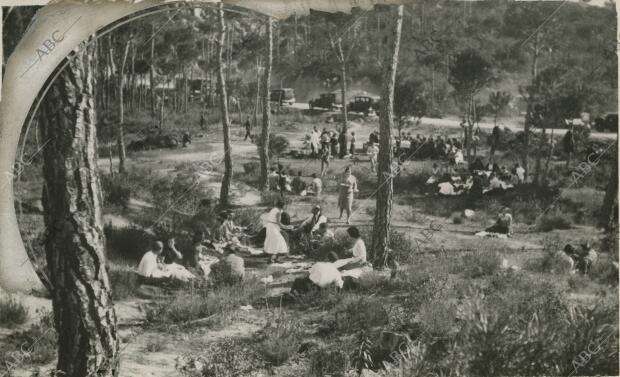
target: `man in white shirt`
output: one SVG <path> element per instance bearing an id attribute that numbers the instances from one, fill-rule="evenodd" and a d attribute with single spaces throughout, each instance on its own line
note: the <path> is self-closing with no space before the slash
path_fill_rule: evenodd
<path id="1" fill-rule="evenodd" d="M 312 131 L 310 136 L 310 140 L 311 150 L 312 156 L 316 156 L 318 152 L 319 148 L 320 135 L 316 127 L 317 126 L 315 126 Z"/>
<path id="2" fill-rule="evenodd" d="M 160 278 L 164 275 L 159 266 L 158 259 L 161 255 L 163 251 L 163 242 L 157 241 L 153 250 L 147 251 L 143 256 L 139 264 L 138 269 L 138 274 L 144 277 L 151 278 Z"/>
<path id="3" fill-rule="evenodd" d="M 322 214 L 320 205 L 315 205 L 312 210 L 312 215 L 300 224 L 297 230 L 303 231 L 306 233 L 312 234 L 318 230 L 320 225 L 327 222 L 327 218 Z"/>

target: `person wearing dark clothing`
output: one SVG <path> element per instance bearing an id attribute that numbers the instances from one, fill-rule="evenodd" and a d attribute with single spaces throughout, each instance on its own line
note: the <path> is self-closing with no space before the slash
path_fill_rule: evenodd
<path id="1" fill-rule="evenodd" d="M 297 177 L 294 178 L 291 184 L 293 192 L 297 194 L 299 194 L 306 189 L 306 184 L 302 179 L 302 173 L 303 172 L 299 171 Z"/>
<path id="2" fill-rule="evenodd" d="M 470 172 L 481 171 L 485 170 L 484 169 L 484 165 L 482 162 L 480 157 L 477 157 L 470 167 Z"/>
<path id="3" fill-rule="evenodd" d="M 473 182 L 469 192 L 472 199 L 477 199 L 482 198 L 483 194 L 483 180 L 480 174 L 474 174 L 472 180 L 473 178 Z"/>
<path id="4" fill-rule="evenodd" d="M 564 137 L 562 141 L 563 145 L 564 152 L 567 154 L 567 167 L 570 163 L 574 152 L 574 138 L 573 134 L 572 129 L 568 130 Z"/>
<path id="5" fill-rule="evenodd" d="M 334 158 L 339 155 L 339 143 L 337 135 L 334 131 L 331 136 L 330 142 L 331 150 L 331 155 L 335 157 Z"/>
<path id="6" fill-rule="evenodd" d="M 251 132 L 252 131 L 252 127 L 251 123 L 249 119 L 247 119 L 244 125 L 245 129 L 245 134 L 244 141 L 248 139 L 249 137 L 250 141 L 253 141 L 253 136 Z"/>
<path id="7" fill-rule="evenodd" d="M 347 153 L 347 142 L 346 133 L 343 131 L 341 131 L 338 138 L 339 146 L 339 156 L 341 159 L 344 158 Z"/>
<path id="8" fill-rule="evenodd" d="M 182 146 L 185 147 L 188 145 L 186 144 L 191 144 L 191 134 L 190 136 L 189 132 L 185 132 L 182 137 Z"/>
<path id="9" fill-rule="evenodd" d="M 201 130 L 206 130 L 207 128 L 206 123 L 206 119 L 203 112 L 202 114 L 201 112 L 200 119 L 200 126 Z"/>
<path id="10" fill-rule="evenodd" d="M 492 131 L 492 133 L 490 137 L 490 156 L 493 157 L 495 152 L 497 149 L 499 145 L 500 141 L 501 130 L 500 130 L 499 126 L 495 125 Z"/>
<path id="11" fill-rule="evenodd" d="M 184 258 L 181 252 L 176 249 L 175 240 L 176 239 L 172 238 L 168 241 L 167 246 L 164 250 L 164 264 L 170 264 L 174 263 L 181 264 L 183 263 Z"/>

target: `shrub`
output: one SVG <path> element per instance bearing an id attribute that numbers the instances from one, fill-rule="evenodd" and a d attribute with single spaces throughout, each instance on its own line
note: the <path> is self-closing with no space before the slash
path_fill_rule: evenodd
<path id="1" fill-rule="evenodd" d="M 0 300 L 0 325 L 4 327 L 11 327 L 25 323 L 28 319 L 28 310 L 26 306 L 16 299 L 11 297 L 4 299 Z"/>
<path id="2" fill-rule="evenodd" d="M 453 266 L 455 267 L 454 273 L 462 272 L 467 277 L 474 278 L 491 275 L 498 271 L 502 262 L 501 256 L 496 251 L 485 251 L 477 253 L 467 254 L 461 258 L 461 264 Z"/>
<path id="3" fill-rule="evenodd" d="M 256 174 L 260 172 L 260 163 L 255 161 L 251 161 L 243 164 L 244 173 L 247 174 Z"/>
<path id="4" fill-rule="evenodd" d="M 228 338 L 208 345 L 201 355 L 188 355 L 182 356 L 176 367 L 183 374 L 190 377 L 237 377 L 249 375 L 253 371 L 261 368 L 264 364 L 252 348 L 243 340 Z"/>
<path id="5" fill-rule="evenodd" d="M 123 266 L 111 265 L 108 270 L 108 275 L 112 292 L 112 296 L 114 300 L 122 300 L 133 297 L 136 290 L 139 286 L 139 277 L 135 270 L 127 266 Z"/>
<path id="6" fill-rule="evenodd" d="M 166 347 L 166 344 L 163 339 L 153 339 L 149 341 L 148 341 L 144 349 L 148 352 L 159 352 L 163 351 Z"/>
<path id="7" fill-rule="evenodd" d="M 119 175 L 112 176 L 108 174 L 101 174 L 101 184 L 105 203 L 112 205 L 116 205 L 127 209 L 131 195 L 131 188 L 126 178 Z"/>
<path id="8" fill-rule="evenodd" d="M 211 271 L 209 275 L 210 279 L 215 287 L 226 286 L 232 286 L 241 283 L 242 277 L 234 273 L 230 264 L 226 263 L 219 262 L 211 265 Z"/>
<path id="9" fill-rule="evenodd" d="M 342 350 L 334 347 L 332 348 L 320 348 L 313 352 L 310 357 L 309 374 L 310 377 L 322 377 L 328 375 L 335 377 L 344 377 L 349 367 L 350 363 L 349 356 Z"/>
<path id="10" fill-rule="evenodd" d="M 457 215 L 452 218 L 453 225 L 454 224 L 462 224 L 463 222 L 463 218 L 459 215 Z"/>
<path id="11" fill-rule="evenodd" d="M 116 259 L 124 261 L 139 262 L 145 252 L 149 250 L 154 241 L 154 237 L 138 226 L 122 227 L 115 227 L 111 225 L 104 225 L 104 232 L 106 239 L 106 249 L 108 259 Z"/>
<path id="12" fill-rule="evenodd" d="M 335 330 L 344 333 L 353 333 L 362 330 L 367 330 L 386 325 L 388 324 L 388 314 L 384 306 L 385 300 L 381 298 L 352 295 L 350 296 L 345 296 L 341 304 L 334 309 L 334 321 L 333 323 Z"/>
<path id="13" fill-rule="evenodd" d="M 537 229 L 542 232 L 547 232 L 551 231 L 555 229 L 568 229 L 572 228 L 570 220 L 567 219 L 566 216 L 546 214 L 538 218 L 537 223 Z"/>
<path id="14" fill-rule="evenodd" d="M 27 363 L 41 365 L 51 362 L 56 357 L 57 337 L 53 324 L 53 320 L 51 312 L 37 312 L 41 319 L 27 330 L 9 334 L 0 345 L 0 372 L 6 367 L 9 376 L 13 365 Z"/>
<path id="15" fill-rule="evenodd" d="M 277 366 L 281 365 L 297 352 L 301 344 L 302 334 L 298 323 L 290 318 L 286 318 L 281 315 L 263 329 L 264 339 L 260 341 L 256 349 L 266 362 L 272 365 Z"/>

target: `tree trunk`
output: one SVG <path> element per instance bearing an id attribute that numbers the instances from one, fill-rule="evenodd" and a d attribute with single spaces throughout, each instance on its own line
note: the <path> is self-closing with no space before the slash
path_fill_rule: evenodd
<path id="1" fill-rule="evenodd" d="M 124 70 L 126 63 L 131 42 L 131 40 L 129 40 L 126 45 L 121 64 L 117 73 L 118 85 L 119 114 L 119 121 L 117 137 L 117 143 L 119 162 L 119 173 L 122 174 L 126 172 L 125 162 L 126 158 L 126 154 L 124 138 L 124 107 L 123 94 Z"/>
<path id="2" fill-rule="evenodd" d="M 618 163 L 617 159 L 613 159 L 612 164 L 612 169 L 607 186 L 601 210 L 600 222 L 599 226 L 603 227 L 608 232 L 613 230 L 617 225 L 616 221 L 618 217 L 617 211 L 618 199 Z M 613 151 L 613 155 L 617 157 L 617 144 Z"/>
<path id="3" fill-rule="evenodd" d="M 154 55 L 155 49 L 155 39 L 153 36 L 151 40 L 150 59 L 150 67 L 149 71 L 150 87 L 150 95 L 151 115 L 154 119 L 156 115 L 155 104 L 155 86 L 154 81 L 155 59 Z M 155 35 L 155 26 L 153 23 L 152 27 L 152 31 L 151 35 Z"/>
<path id="4" fill-rule="evenodd" d="M 346 91 L 347 90 L 346 85 L 346 81 L 347 77 L 346 72 L 346 62 L 343 51 L 342 46 L 342 38 L 339 38 L 337 44 L 338 51 L 341 68 L 340 66 L 341 72 L 341 95 L 342 107 L 343 125 L 343 129 L 346 134 L 347 128 L 348 123 L 347 114 Z"/>
<path id="5" fill-rule="evenodd" d="M 224 16 L 224 12 L 223 3 L 219 3 L 218 7 L 219 19 L 219 29 L 218 58 L 218 79 L 220 95 L 220 103 L 223 131 L 224 153 L 224 161 L 225 167 L 224 174 L 221 185 L 220 196 L 220 205 L 225 208 L 229 203 L 229 194 L 232 177 L 232 163 L 230 139 L 230 123 L 228 111 L 228 102 L 225 77 L 224 56 L 224 51 L 226 40 L 226 26 Z"/>
<path id="6" fill-rule="evenodd" d="M 384 51 L 389 51 L 390 55 L 386 56 L 384 79 L 384 86 L 382 96 L 382 107 L 380 117 L 380 144 L 378 158 L 378 184 L 374 224 L 372 249 L 375 255 L 374 265 L 378 268 L 382 268 L 388 266 L 389 256 L 390 224 L 393 194 L 393 177 L 392 164 L 391 131 L 393 127 L 393 113 L 394 91 L 402 25 L 403 13 L 403 5 L 396 6 L 397 16 L 389 19 L 395 18 L 391 38 L 384 38 Z M 391 42 L 391 46 L 387 45 Z"/>
<path id="7" fill-rule="evenodd" d="M 263 105 L 263 114 L 261 136 L 260 143 L 258 143 L 258 151 L 260 158 L 260 172 L 259 189 L 264 190 L 268 189 L 268 175 L 269 157 L 268 150 L 269 145 L 270 119 L 271 112 L 270 101 L 271 72 L 273 61 L 273 21 L 271 17 L 269 17 L 266 24 L 267 32 L 267 43 L 263 81 L 262 89 Z"/>
<path id="8" fill-rule="evenodd" d="M 260 105 L 261 88 L 260 83 L 261 78 L 260 75 L 260 59 L 261 58 L 257 57 L 256 62 L 256 95 L 254 113 L 254 127 L 257 128 L 258 126 L 258 117 Z"/>
<path id="9" fill-rule="evenodd" d="M 43 193 L 44 217 L 46 232 L 45 247 L 51 282 L 54 287 L 52 298 L 55 326 L 58 336 L 58 354 L 57 373 L 65 377 L 102 376 L 117 376 L 119 371 L 119 344 L 116 329 L 116 319 L 105 262 L 100 185 L 97 166 L 95 118 L 93 87 L 93 49 L 83 42 L 78 50 L 76 57 L 68 61 L 68 65 L 53 83 L 44 103 L 41 130 L 48 143 L 45 148 L 43 169 L 45 188 Z"/>

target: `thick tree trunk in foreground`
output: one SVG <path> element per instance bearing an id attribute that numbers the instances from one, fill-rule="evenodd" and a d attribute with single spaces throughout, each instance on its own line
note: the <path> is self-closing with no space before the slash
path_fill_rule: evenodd
<path id="1" fill-rule="evenodd" d="M 341 72 L 341 94 L 342 108 L 343 126 L 343 130 L 346 134 L 347 130 L 348 122 L 347 112 L 346 93 L 347 90 L 346 85 L 347 76 L 346 73 L 346 61 L 342 47 L 342 38 L 339 38 L 337 43 L 339 58 L 341 66 L 340 68 Z"/>
<path id="2" fill-rule="evenodd" d="M 612 165 L 612 169 L 606 190 L 601 210 L 600 225 L 602 227 L 607 231 L 613 230 L 615 228 L 617 215 L 616 213 L 618 201 L 618 166 L 617 159 L 614 159 Z M 617 155 L 617 146 L 613 150 L 614 155 Z"/>
<path id="3" fill-rule="evenodd" d="M 262 92 L 263 104 L 262 128 L 260 141 L 258 144 L 258 151 L 260 158 L 260 172 L 259 189 L 264 190 L 268 189 L 268 167 L 270 162 L 268 153 L 269 149 L 270 116 L 271 112 L 270 105 L 270 88 L 271 72 L 273 60 L 273 21 L 270 16 L 266 23 L 267 31 L 267 46 L 265 60 L 265 69 L 263 79 Z"/>
<path id="4" fill-rule="evenodd" d="M 224 16 L 223 4 L 219 3 L 218 9 L 219 17 L 219 42 L 217 47 L 218 61 L 218 76 L 220 103 L 223 131 L 224 153 L 224 158 L 225 170 L 221 185 L 220 196 L 220 206 L 226 206 L 229 204 L 229 194 L 232 177 L 232 163 L 230 137 L 230 123 L 228 109 L 228 101 L 225 78 L 223 56 L 226 39 L 226 26 Z"/>
<path id="5" fill-rule="evenodd" d="M 119 346 L 116 329 L 116 320 L 105 263 L 100 184 L 97 169 L 95 115 L 93 91 L 93 46 L 87 48 L 85 42 L 80 45 L 78 54 L 63 71 L 52 85 L 44 102 L 41 120 L 41 130 L 45 139 L 50 141 L 44 150 L 43 174 L 45 182 L 43 196 L 46 233 L 45 246 L 51 281 L 54 287 L 52 299 L 55 325 L 58 335 L 58 374 L 65 377 L 104 376 L 117 376 L 119 368 Z"/>
<path id="6" fill-rule="evenodd" d="M 380 143 L 378 158 L 378 188 L 377 193 L 372 246 L 375 257 L 374 264 L 378 269 L 388 266 L 389 254 L 390 227 L 393 193 L 393 180 L 392 161 L 393 154 L 391 145 L 393 122 L 393 113 L 394 91 L 402 25 L 403 13 L 403 5 L 398 5 L 391 37 L 385 39 L 384 50 L 390 54 L 386 56 L 385 65 L 384 84 L 380 117 Z"/>

